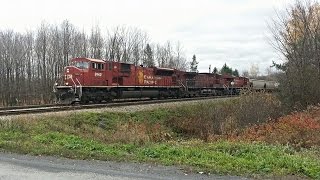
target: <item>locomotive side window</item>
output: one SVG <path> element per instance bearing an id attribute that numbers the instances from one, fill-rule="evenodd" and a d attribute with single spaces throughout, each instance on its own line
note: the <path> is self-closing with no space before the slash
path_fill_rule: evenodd
<path id="1" fill-rule="evenodd" d="M 94 69 L 103 70 L 104 68 L 104 64 L 96 63 L 92 63 L 92 68 Z"/>

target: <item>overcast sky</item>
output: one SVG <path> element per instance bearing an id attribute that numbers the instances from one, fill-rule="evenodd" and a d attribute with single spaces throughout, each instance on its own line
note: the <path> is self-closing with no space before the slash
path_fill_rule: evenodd
<path id="1" fill-rule="evenodd" d="M 249 68 L 252 63 L 258 64 L 261 73 L 265 73 L 265 69 L 271 65 L 272 60 L 279 61 L 279 55 L 273 49 L 268 41 L 268 32 L 267 23 L 274 15 L 275 10 L 282 9 L 288 4 L 292 4 L 295 0 L 49 0 L 7 0 L 1 3 L 0 17 L 0 29 L 12 29 L 16 31 L 23 32 L 27 30 L 33 30 L 40 26 L 43 20 L 51 24 L 60 24 L 63 20 L 67 19 L 78 28 L 82 29 L 90 30 L 92 26 L 99 25 L 102 29 L 114 27 L 118 25 L 124 25 L 137 27 L 147 32 L 151 38 L 153 42 L 163 43 L 169 40 L 174 42 L 179 40 L 183 46 L 188 60 L 191 60 L 193 54 L 196 54 L 199 64 L 198 70 L 202 72 L 207 72 L 210 64 L 219 68 L 226 62 L 228 65 L 241 71 Z"/>

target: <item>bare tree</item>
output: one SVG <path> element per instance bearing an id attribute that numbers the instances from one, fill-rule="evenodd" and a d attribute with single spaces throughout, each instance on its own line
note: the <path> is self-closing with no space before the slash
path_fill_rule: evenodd
<path id="1" fill-rule="evenodd" d="M 178 41 L 175 46 L 175 55 L 174 59 L 175 63 L 175 68 L 177 69 L 186 71 L 188 68 L 188 64 L 185 56 L 185 52 L 184 52 L 182 44 Z"/>
<path id="2" fill-rule="evenodd" d="M 249 77 L 249 71 L 248 70 L 245 70 L 242 72 L 242 76 L 245 77 Z"/>
<path id="3" fill-rule="evenodd" d="M 103 54 L 104 39 L 103 38 L 101 34 L 101 31 L 99 27 L 97 26 L 93 28 L 92 27 L 91 33 L 90 40 L 89 38 L 90 46 L 90 57 L 98 59 L 101 59 Z"/>
<path id="4" fill-rule="evenodd" d="M 259 73 L 259 66 L 258 65 L 253 63 L 253 65 L 252 63 L 249 71 L 250 77 L 255 78 L 257 78 Z"/>
<path id="5" fill-rule="evenodd" d="M 71 50 L 71 57 L 88 57 L 88 40 L 88 36 L 82 31 L 83 32 L 76 31 L 74 35 L 73 42 Z"/>
<path id="6" fill-rule="evenodd" d="M 282 64 L 273 63 L 276 67 L 284 72 L 283 76 L 280 80 L 282 100 L 290 107 L 304 108 L 309 105 L 318 103 L 320 98 L 319 86 L 320 82 L 320 7 L 318 3 L 313 3 L 310 1 L 297 1 L 294 5 L 287 8 L 283 13 L 279 12 L 277 18 L 273 20 L 272 24 L 270 26 L 271 33 L 273 34 L 273 45 L 283 56 L 286 61 Z"/>

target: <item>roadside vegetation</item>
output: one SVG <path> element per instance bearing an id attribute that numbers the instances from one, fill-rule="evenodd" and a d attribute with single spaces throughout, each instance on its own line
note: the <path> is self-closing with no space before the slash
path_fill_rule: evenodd
<path id="1" fill-rule="evenodd" d="M 158 163 L 166 165 L 179 165 L 187 171 L 237 175 L 260 177 L 274 177 L 290 175 L 313 178 L 320 178 L 320 138 L 319 134 L 320 122 L 316 117 L 320 110 L 316 107 L 300 113 L 296 113 L 278 118 L 282 115 L 281 102 L 271 94 L 247 92 L 238 98 L 229 100 L 201 103 L 194 105 L 184 105 L 168 109 L 164 108 L 140 112 L 125 113 L 111 112 L 96 113 L 90 112 L 74 113 L 62 118 L 58 116 L 42 117 L 27 119 L 20 119 L 0 122 L 0 148 L 7 151 L 37 155 L 51 155 L 82 159 L 93 159 Z"/>

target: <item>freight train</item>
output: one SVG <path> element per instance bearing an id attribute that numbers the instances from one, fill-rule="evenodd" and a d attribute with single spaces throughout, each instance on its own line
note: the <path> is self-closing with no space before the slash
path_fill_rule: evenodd
<path id="1" fill-rule="evenodd" d="M 71 60 L 71 64 L 65 68 L 61 79 L 54 84 L 54 91 L 58 102 L 64 104 L 96 102 L 95 103 L 112 101 L 114 99 L 137 98 L 176 98 L 202 96 L 213 96 L 220 95 L 239 94 L 240 90 L 244 88 L 264 89 L 271 90 L 276 88 L 276 82 L 271 82 L 251 81 L 245 77 L 237 77 L 229 75 L 224 75 L 212 73 L 201 73 L 181 71 L 176 69 L 167 68 L 151 67 L 136 66 L 132 64 L 88 58 L 76 58 Z"/>

